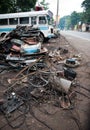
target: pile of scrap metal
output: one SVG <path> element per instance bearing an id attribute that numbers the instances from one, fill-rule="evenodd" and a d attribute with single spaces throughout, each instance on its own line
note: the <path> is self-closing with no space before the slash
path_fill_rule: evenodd
<path id="1" fill-rule="evenodd" d="M 14 67 L 15 67 L 19 66 L 16 64 L 19 64 L 21 66 L 26 65 L 36 60 L 30 55 L 33 55 L 44 54 L 48 51 L 47 50 L 46 48 L 42 48 L 41 44 L 42 44 L 40 37 L 40 30 L 38 28 L 34 28 L 31 26 L 17 26 L 16 29 L 15 29 L 9 33 L 5 35 L 1 40 L 0 38 L 0 58 L 1 62 L 0 64 L 3 65 L 10 65 Z"/>
<path id="2" fill-rule="evenodd" d="M 21 69 L 15 76 L 15 72 L 10 76 L 12 76 L 10 79 L 8 72 L 2 74 L 0 78 L 0 80 L 5 79 L 2 81 L 0 81 L 3 84 L 1 85 L 7 87 L 7 89 L 3 91 L 4 95 L 3 94 L 4 98 L 0 101 L 0 111 L 1 111 L 7 116 L 5 116 L 8 123 L 12 128 L 18 128 L 24 123 L 25 119 L 28 116 L 24 115 L 31 111 L 32 107 L 37 103 L 38 105 L 42 103 L 50 102 L 57 106 L 57 105 L 62 108 L 65 109 L 70 109 L 74 108 L 76 92 L 75 89 L 74 81 L 77 75 L 77 73 L 70 67 L 74 67 L 76 65 L 75 63 L 76 59 L 66 59 L 64 62 L 63 54 L 67 54 L 68 50 L 65 48 L 59 48 L 55 50 L 50 52 L 47 57 L 46 55 L 47 51 L 46 49 L 42 48 L 41 42 L 39 38 L 39 33 L 40 33 L 39 29 L 33 28 L 34 27 L 21 26 L 17 26 L 16 29 L 11 32 L 4 37 L 0 42 L 0 65 L 7 65 L 11 66 L 15 68 L 21 67 Z M 15 117 L 13 115 L 14 112 L 16 115 L 16 117 L 20 117 L 22 114 L 23 119 L 21 123 L 17 119 L 19 118 L 16 118 L 16 122 L 12 123 L 8 115 L 10 114 L 14 121 L 15 121 Z M 63 61 L 62 70 L 58 71 L 55 67 L 55 63 L 62 63 L 59 61 Z M 15 113 L 16 109 L 21 115 L 19 115 Z M 7 80 L 6 85 L 5 82 L 6 78 Z M 4 75 L 4 78 L 1 77 Z M 42 56 L 45 55 L 45 57 Z"/>
<path id="3" fill-rule="evenodd" d="M 64 57 L 65 56 L 62 57 L 63 54 L 67 54 L 68 53 L 68 49 L 62 48 L 60 47 L 54 50 L 55 51 L 50 51 L 49 54 L 50 59 L 51 58 L 54 63 L 56 63 L 54 62 L 60 63 L 62 59 L 63 61 Z"/>
<path id="4" fill-rule="evenodd" d="M 40 57 L 33 63 L 28 65 L 21 69 L 18 74 L 15 75 L 15 73 L 14 73 L 14 77 L 9 77 L 8 73 L 4 74 L 6 73 L 2 74 L 5 75 L 8 77 L 8 81 L 9 85 L 5 92 L 4 93 L 4 98 L 0 103 L 0 111 L 2 111 L 4 113 L 9 126 L 10 126 L 13 128 L 19 128 L 24 122 L 27 116 L 25 115 L 29 112 L 31 112 L 32 107 L 35 105 L 40 105 L 38 104 L 49 102 L 49 104 L 51 103 L 56 106 L 60 107 L 64 109 L 73 109 L 76 95 L 75 91 L 73 91 L 73 81 L 76 77 L 77 73 L 70 68 L 66 68 L 64 67 L 62 71 L 58 71 L 54 68 L 53 63 L 49 62 L 52 61 L 49 59 L 53 57 L 53 54 L 49 55 L 48 60 L 46 56 L 45 54 L 45 59 L 42 58 L 44 57 L 40 55 Z M 29 53 L 23 54 L 26 56 L 24 57 L 23 55 L 20 51 L 16 53 L 16 51 L 12 53 L 16 54 L 14 55 L 19 55 L 19 59 L 22 58 L 24 58 L 31 55 L 33 53 L 27 54 Z M 60 48 L 56 54 L 56 50 L 55 52 L 55 58 L 58 53 L 58 55 L 64 53 L 65 55 L 68 51 L 64 49 L 61 51 L 60 52 L 61 49 Z M 9 53 L 5 52 L 3 53 L 7 56 L 9 56 L 6 58 L 9 58 L 11 51 L 10 49 Z M 9 116 L 8 117 L 9 113 L 13 121 L 15 122 L 12 123 L 12 122 Z M 18 122 L 18 117 L 21 117 L 21 120 L 19 121 Z M 33 54 L 34 54 L 38 54 L 40 52 L 34 52 Z M 20 39 L 16 39 L 19 40 L 22 42 L 24 41 Z M 33 66 L 33 71 L 31 71 L 31 69 Z M 5 82 L 5 78 L 4 76 L 4 81 L 2 82 Z M 19 45 L 26 44 L 24 43 L 23 43 Z M 13 116 L 15 113 L 16 117 Z M 12 57 L 11 57 L 12 59 L 14 58 Z M 57 59 L 60 60 L 62 59 Z M 39 60 L 39 64 L 38 62 Z M 24 72 L 25 70 L 25 74 Z M 11 83 L 11 87 L 10 85 Z"/>

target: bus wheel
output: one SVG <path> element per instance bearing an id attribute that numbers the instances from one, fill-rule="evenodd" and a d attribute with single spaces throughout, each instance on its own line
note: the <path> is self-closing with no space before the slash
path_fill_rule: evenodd
<path id="1" fill-rule="evenodd" d="M 44 35 L 41 33 L 40 33 L 38 38 L 39 42 L 42 42 L 43 44 L 44 40 Z"/>
<path id="2" fill-rule="evenodd" d="M 0 36 L 3 38 L 6 34 L 7 33 L 2 33 Z"/>

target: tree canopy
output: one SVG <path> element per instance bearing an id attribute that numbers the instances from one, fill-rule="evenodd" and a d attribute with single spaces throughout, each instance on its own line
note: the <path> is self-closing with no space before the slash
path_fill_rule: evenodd
<path id="1" fill-rule="evenodd" d="M 68 25 L 67 24 L 67 19 L 69 22 L 70 16 L 65 16 L 61 18 L 59 22 L 59 28 L 60 26 L 61 30 L 66 29 Z"/>
<path id="2" fill-rule="evenodd" d="M 77 24 L 81 21 L 82 23 L 82 16 L 83 14 L 82 13 L 78 13 L 75 11 L 74 11 L 70 14 L 72 15 L 65 16 L 60 19 L 59 26 L 61 29 L 74 29 L 75 25 L 79 25 Z"/>
<path id="3" fill-rule="evenodd" d="M 83 16 L 83 20 L 86 22 L 90 22 L 90 0 L 84 0 L 82 4 L 82 6 L 84 9 Z"/>
<path id="4" fill-rule="evenodd" d="M 10 12 L 10 8 L 12 7 L 11 0 L 6 1 L 8 0 L 0 0 L 0 15 L 2 13 L 6 13 Z"/>
<path id="5" fill-rule="evenodd" d="M 34 8 L 35 5 L 37 0 L 0 0 L 0 14 L 7 13 L 11 13 L 18 12 L 22 11 L 22 12 L 26 11 L 30 11 L 33 7 Z"/>
<path id="6" fill-rule="evenodd" d="M 78 13 L 75 11 L 73 11 L 70 18 L 71 20 L 71 28 L 73 29 L 76 24 L 78 24 L 79 20 L 80 22 L 80 17 L 79 13 Z"/>
<path id="7" fill-rule="evenodd" d="M 23 11 L 30 11 L 31 8 L 34 8 L 35 5 L 37 0 L 17 0 L 17 4 L 18 8 L 22 10 Z"/>
<path id="8" fill-rule="evenodd" d="M 48 8 L 49 3 L 47 2 L 46 4 L 45 0 L 43 0 L 39 3 L 43 6 L 44 10 L 47 10 Z"/>

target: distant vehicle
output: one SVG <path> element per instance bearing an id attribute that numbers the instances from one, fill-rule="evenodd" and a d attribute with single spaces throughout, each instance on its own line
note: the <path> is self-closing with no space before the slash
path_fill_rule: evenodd
<path id="1" fill-rule="evenodd" d="M 45 10 L 42 11 L 36 11 L 24 12 L 14 13 L 4 14 L 0 14 L 0 32 L 1 36 L 5 35 L 6 33 L 11 31 L 16 28 L 17 25 L 29 26 L 38 27 L 40 30 L 40 36 L 43 42 L 45 38 L 48 39 L 52 37 L 54 37 L 54 29 L 52 25 L 52 21 L 53 13 L 49 10 L 45 11 Z"/>

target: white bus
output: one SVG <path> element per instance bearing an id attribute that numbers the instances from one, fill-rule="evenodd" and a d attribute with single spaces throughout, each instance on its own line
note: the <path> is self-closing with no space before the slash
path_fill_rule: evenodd
<path id="1" fill-rule="evenodd" d="M 0 14 L 0 34 L 3 35 L 6 33 L 11 31 L 16 28 L 17 25 L 29 26 L 33 25 L 34 27 L 38 27 L 40 30 L 40 35 L 44 41 L 44 38 L 48 38 L 46 39 L 53 37 L 54 37 L 54 33 L 53 29 L 52 22 L 53 13 L 49 10 L 45 11 L 45 10 L 41 11 L 36 11 L 24 12 L 14 13 L 4 14 Z"/>

